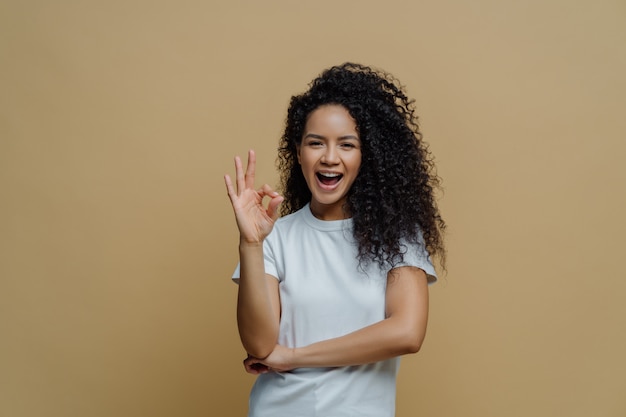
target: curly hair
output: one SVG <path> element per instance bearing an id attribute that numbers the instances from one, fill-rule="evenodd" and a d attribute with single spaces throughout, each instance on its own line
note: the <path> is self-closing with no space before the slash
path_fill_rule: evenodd
<path id="1" fill-rule="evenodd" d="M 358 247 L 359 263 L 375 262 L 382 268 L 386 266 L 393 268 L 403 261 L 406 250 L 403 242 L 424 245 L 430 255 L 438 258 L 445 271 L 445 250 L 443 242 L 444 222 L 437 207 L 434 192 L 440 185 L 431 154 L 420 133 L 413 100 L 408 98 L 399 82 L 390 74 L 355 63 L 346 63 L 328 69 L 310 83 L 309 91 L 291 98 L 284 132 L 280 142 L 278 157 L 281 192 L 285 199 L 281 206 L 281 215 L 295 212 L 311 201 L 311 195 L 297 158 L 297 146 L 301 143 L 308 116 L 320 106 L 334 104 L 344 106 L 355 120 L 361 141 L 362 160 L 360 170 L 347 196 L 345 209 L 351 215 L 354 227 L 353 235 Z"/>

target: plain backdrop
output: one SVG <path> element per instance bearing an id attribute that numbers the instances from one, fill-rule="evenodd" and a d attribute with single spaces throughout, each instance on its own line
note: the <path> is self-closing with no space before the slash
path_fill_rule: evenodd
<path id="1" fill-rule="evenodd" d="M 424 134 L 435 157 L 445 190 L 439 203 L 448 225 L 448 272 L 431 290 L 431 317 L 426 343 L 419 354 L 404 358 L 398 382 L 398 416 L 463 417 L 620 417 L 626 415 L 626 311 L 624 278 L 626 150 L 626 3 L 622 0 L 433 1 L 155 1 L 1 0 L 0 5 L 0 417 L 244 416 L 253 377 L 244 373 L 234 314 L 236 287 L 229 278 L 237 261 L 238 236 L 222 177 L 233 172 L 233 156 L 257 149 L 259 182 L 276 183 L 275 159 L 288 101 L 325 68 L 348 60 L 375 66 L 395 74 L 415 100 Z"/>

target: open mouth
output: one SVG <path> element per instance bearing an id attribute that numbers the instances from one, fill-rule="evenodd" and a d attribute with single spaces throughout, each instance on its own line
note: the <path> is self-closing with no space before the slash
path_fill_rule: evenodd
<path id="1" fill-rule="evenodd" d="M 336 184 L 340 181 L 343 176 L 342 174 L 336 173 L 323 173 L 319 172 L 315 174 L 322 185 L 323 184 L 328 186 L 332 186 Z"/>

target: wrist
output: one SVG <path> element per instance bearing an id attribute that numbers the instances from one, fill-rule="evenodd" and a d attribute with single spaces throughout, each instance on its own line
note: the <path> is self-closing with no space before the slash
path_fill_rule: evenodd
<path id="1" fill-rule="evenodd" d="M 248 241 L 242 238 L 240 238 L 239 246 L 240 250 L 243 249 L 253 249 L 262 248 L 263 246 L 263 241 Z"/>
<path id="2" fill-rule="evenodd" d="M 298 348 L 291 348 L 291 369 L 295 369 L 301 367 L 303 367 L 299 364 L 298 359 L 298 354 L 300 351 L 300 349 Z"/>

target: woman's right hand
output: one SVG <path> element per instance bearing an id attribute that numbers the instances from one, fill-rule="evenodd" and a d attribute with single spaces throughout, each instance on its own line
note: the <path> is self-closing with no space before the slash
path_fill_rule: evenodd
<path id="1" fill-rule="evenodd" d="M 256 159 L 254 151 L 250 150 L 248 156 L 248 161 L 245 174 L 240 156 L 235 157 L 236 179 L 236 191 L 228 174 L 224 176 L 227 190 L 235 215 L 241 238 L 241 243 L 261 243 L 271 231 L 278 216 L 278 206 L 285 199 L 266 184 L 256 191 L 254 186 Z M 263 200 L 266 196 L 270 199 L 266 210 L 263 204 Z"/>

